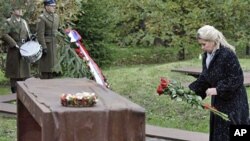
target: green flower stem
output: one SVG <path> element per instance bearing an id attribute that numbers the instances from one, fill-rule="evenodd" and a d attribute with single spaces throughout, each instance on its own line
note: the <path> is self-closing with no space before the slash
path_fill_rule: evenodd
<path id="1" fill-rule="evenodd" d="M 174 99 L 178 101 L 185 101 L 193 106 L 200 107 L 204 108 L 210 111 L 216 115 L 220 116 L 221 118 L 227 121 L 230 121 L 228 115 L 219 111 L 213 107 L 202 103 L 202 98 L 199 96 L 195 94 L 195 92 L 187 88 L 184 88 L 181 84 L 176 81 L 172 81 L 162 78 L 161 77 L 161 82 L 159 86 L 157 91 L 159 95 L 163 94 L 165 95 L 169 95 L 174 101 Z"/>

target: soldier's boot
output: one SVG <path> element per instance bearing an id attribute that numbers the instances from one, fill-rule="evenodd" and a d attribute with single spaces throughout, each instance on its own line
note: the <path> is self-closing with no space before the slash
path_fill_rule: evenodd
<path id="1" fill-rule="evenodd" d="M 15 87 L 11 87 L 11 91 L 13 94 L 16 93 L 16 88 Z"/>

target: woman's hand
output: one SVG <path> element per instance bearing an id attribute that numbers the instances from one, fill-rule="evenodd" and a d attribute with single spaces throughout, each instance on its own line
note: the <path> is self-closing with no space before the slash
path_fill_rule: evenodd
<path id="1" fill-rule="evenodd" d="M 206 91 L 206 95 L 208 96 L 217 95 L 217 91 L 216 88 L 208 88 Z"/>

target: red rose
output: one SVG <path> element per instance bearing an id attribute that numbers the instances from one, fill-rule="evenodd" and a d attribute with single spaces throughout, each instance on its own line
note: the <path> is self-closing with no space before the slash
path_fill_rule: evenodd
<path id="1" fill-rule="evenodd" d="M 167 89 L 169 81 L 167 79 L 161 78 L 161 82 L 160 84 L 164 90 L 166 87 Z"/>
<path id="2" fill-rule="evenodd" d="M 172 81 L 167 79 L 168 78 L 161 77 L 160 82 L 160 83 L 157 88 L 157 92 L 159 95 L 159 96 L 163 94 L 168 95 L 173 99 L 182 101 L 186 101 L 192 105 L 194 105 L 198 107 L 200 107 L 202 106 L 203 108 L 208 110 L 219 116 L 225 120 L 227 121 L 231 121 L 230 120 L 227 114 L 224 113 L 219 111 L 214 107 L 208 104 L 204 104 L 202 103 L 202 99 L 200 96 L 196 96 L 195 94 L 196 93 L 191 90 L 187 88 L 184 88 L 181 84 L 176 81 Z"/>
<path id="3" fill-rule="evenodd" d="M 168 87 L 168 83 L 162 83 L 160 84 L 164 90 L 166 88 Z"/>
<path id="4" fill-rule="evenodd" d="M 162 77 L 160 81 L 162 82 L 160 83 L 168 83 L 168 80 Z"/>
<path id="5" fill-rule="evenodd" d="M 157 93 L 160 95 L 162 95 L 164 91 L 161 85 L 159 85 L 157 89 Z"/>
<path id="6" fill-rule="evenodd" d="M 68 95 L 64 94 L 62 95 L 61 96 L 61 104 L 65 106 L 67 106 L 67 101 L 66 96 Z"/>
<path id="7" fill-rule="evenodd" d="M 75 51 L 80 58 L 84 58 L 84 56 L 81 52 L 80 48 L 75 48 Z"/>

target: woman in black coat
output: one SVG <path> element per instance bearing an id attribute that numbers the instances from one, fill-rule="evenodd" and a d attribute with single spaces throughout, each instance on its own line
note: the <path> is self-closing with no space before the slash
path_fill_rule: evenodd
<path id="1" fill-rule="evenodd" d="M 222 33 L 212 26 L 206 25 L 199 29 L 197 34 L 197 38 L 202 50 L 204 51 L 203 55 L 202 66 L 202 72 L 198 79 L 189 85 L 189 88 L 194 91 L 204 99 L 204 98 L 211 95 L 211 105 L 220 111 L 228 115 L 230 120 L 231 121 L 224 121 L 221 117 L 217 116 L 212 113 L 210 115 L 210 134 L 209 141 L 230 141 L 229 128 L 231 124 L 238 125 L 244 125 L 249 124 L 249 108 L 246 90 L 243 84 L 244 79 L 242 70 L 239 62 L 235 53 L 235 48 L 227 42 Z"/>

